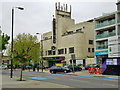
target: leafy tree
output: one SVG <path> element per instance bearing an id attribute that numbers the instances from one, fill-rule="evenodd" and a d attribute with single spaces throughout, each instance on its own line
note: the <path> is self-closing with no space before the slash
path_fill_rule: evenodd
<path id="1" fill-rule="evenodd" d="M 37 36 L 31 36 L 33 35 L 22 33 L 24 34 L 18 34 L 14 40 L 13 41 L 13 56 L 14 56 L 13 60 L 13 64 L 20 62 L 18 63 L 20 63 L 22 67 L 21 69 L 21 73 L 22 75 L 22 70 L 25 65 L 25 64 L 29 64 L 30 59 L 31 60 L 34 62 L 32 63 L 39 62 L 40 50 L 40 43 L 36 43 L 38 42 Z M 11 48 L 10 46 L 8 53 L 11 58 Z M 22 80 L 22 76 L 21 74 L 20 80 Z"/>
<path id="2" fill-rule="evenodd" d="M 0 31 L 0 52 L 3 52 L 1 51 L 6 50 L 6 44 L 9 44 L 9 42 L 8 42 L 10 38 L 11 37 L 6 34 L 2 33 L 1 29 Z"/>

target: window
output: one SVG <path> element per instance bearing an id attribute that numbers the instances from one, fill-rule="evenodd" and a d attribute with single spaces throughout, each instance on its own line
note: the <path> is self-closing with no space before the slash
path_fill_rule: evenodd
<path id="1" fill-rule="evenodd" d="M 89 40 L 89 44 L 93 44 L 93 40 Z"/>
<path id="2" fill-rule="evenodd" d="M 47 55 L 47 50 L 46 52 L 46 57 Z"/>
<path id="3" fill-rule="evenodd" d="M 55 55 L 55 53 L 57 52 L 53 51 L 53 55 Z"/>
<path id="4" fill-rule="evenodd" d="M 90 52 L 90 48 L 88 48 L 88 52 Z"/>
<path id="5" fill-rule="evenodd" d="M 92 48 L 92 52 L 94 52 L 94 48 Z"/>
<path id="6" fill-rule="evenodd" d="M 71 34 L 74 32 L 72 31 L 66 33 Z"/>
<path id="7" fill-rule="evenodd" d="M 45 37 L 45 40 L 48 40 L 48 37 Z"/>
<path id="8" fill-rule="evenodd" d="M 77 32 L 82 32 L 82 29 L 78 29 L 78 30 L 75 31 Z"/>
<path id="9" fill-rule="evenodd" d="M 52 51 L 50 50 L 48 50 L 48 55 L 52 55 Z"/>
<path id="10" fill-rule="evenodd" d="M 64 54 L 64 49 L 58 49 L 58 54 Z"/>
<path id="11" fill-rule="evenodd" d="M 65 54 L 67 54 L 67 48 L 65 48 Z"/>
<path id="12" fill-rule="evenodd" d="M 69 53 L 74 53 L 74 47 L 70 47 L 72 48 L 69 48 Z"/>

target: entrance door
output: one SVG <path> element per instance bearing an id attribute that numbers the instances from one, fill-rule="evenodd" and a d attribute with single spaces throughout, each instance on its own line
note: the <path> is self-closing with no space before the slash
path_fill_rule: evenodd
<path id="1" fill-rule="evenodd" d="M 49 67 L 51 67 L 55 65 L 57 63 L 61 63 L 61 60 L 57 61 L 49 61 Z"/>
<path id="2" fill-rule="evenodd" d="M 85 67 L 85 59 L 83 59 L 83 67 Z"/>

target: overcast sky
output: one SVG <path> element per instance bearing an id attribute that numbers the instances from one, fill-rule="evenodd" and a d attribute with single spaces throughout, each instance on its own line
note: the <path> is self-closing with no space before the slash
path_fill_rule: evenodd
<path id="1" fill-rule="evenodd" d="M 21 6 L 25 8 L 25 10 L 21 11 L 22 10 L 15 9 L 15 13 L 14 30 L 14 36 L 15 36 L 19 33 L 29 33 L 33 35 L 35 35 L 36 32 L 44 33 L 47 32 L 52 31 L 52 18 L 54 14 L 55 10 L 55 2 L 61 2 L 61 4 L 65 4 L 64 3 L 72 6 L 72 19 L 75 19 L 75 23 L 83 22 L 84 21 L 98 17 L 102 15 L 102 13 L 104 13 L 113 12 L 117 10 L 116 8 L 116 4 L 117 0 L 33 0 L 10 0 L 7 2 L 9 0 L 4 0 L 1 4 L 0 2 L 0 13 L 3 13 L 1 14 L 0 15 L 0 20 L 2 23 L 0 22 L 0 23 L 2 27 L 2 31 L 7 34 L 11 36 L 11 8 L 17 6 Z M 2 14 L 2 19 L 1 17 Z M 17 2 L 14 2 L 15 1 Z"/>

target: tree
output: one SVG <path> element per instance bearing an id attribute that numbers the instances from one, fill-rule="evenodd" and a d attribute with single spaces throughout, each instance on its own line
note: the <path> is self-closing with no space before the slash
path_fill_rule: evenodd
<path id="1" fill-rule="evenodd" d="M 40 50 L 40 43 L 36 43 L 38 42 L 37 36 L 31 36 L 33 35 L 22 33 L 24 34 L 18 34 L 14 40 L 13 41 L 13 56 L 14 56 L 13 60 L 13 64 L 15 64 L 17 62 L 18 64 L 18 61 L 21 65 L 21 75 L 20 80 L 22 80 L 22 70 L 25 65 L 25 64 L 29 64 L 29 60 L 32 60 L 35 64 L 35 62 L 39 62 Z M 8 53 L 11 58 L 11 45 L 8 52 Z"/>
<path id="2" fill-rule="evenodd" d="M 6 44 L 9 44 L 9 42 L 8 42 L 10 38 L 11 37 L 6 34 L 2 33 L 1 29 L 0 31 L 0 52 L 3 52 L 1 51 L 6 50 Z M 3 54 L 2 53 L 2 55 L 3 55 Z"/>

